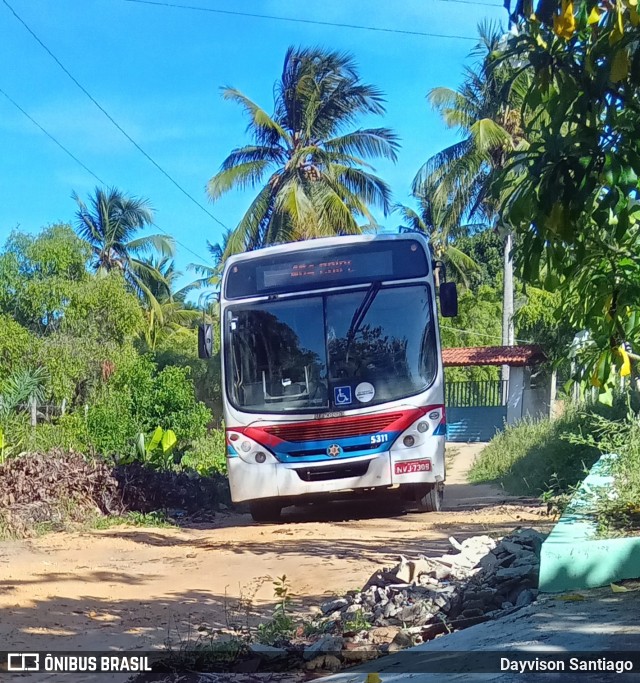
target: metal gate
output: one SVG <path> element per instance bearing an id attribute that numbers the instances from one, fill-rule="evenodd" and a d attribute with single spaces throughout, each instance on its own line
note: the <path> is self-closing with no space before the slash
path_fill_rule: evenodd
<path id="1" fill-rule="evenodd" d="M 454 442 L 478 442 L 489 441 L 496 433 L 504 427 L 507 410 L 508 380 L 488 380 L 479 381 L 448 382 L 445 386 L 445 403 L 447 414 L 447 440 Z"/>

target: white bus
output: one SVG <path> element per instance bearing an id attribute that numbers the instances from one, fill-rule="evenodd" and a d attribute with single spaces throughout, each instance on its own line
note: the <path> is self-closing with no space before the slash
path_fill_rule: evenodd
<path id="1" fill-rule="evenodd" d="M 435 293 L 434 268 L 427 239 L 419 233 L 317 239 L 261 249 L 229 258 L 224 268 L 220 296 L 222 378 L 229 480 L 233 502 L 249 502 L 254 521 L 276 521 L 285 506 L 308 502 L 319 496 L 339 497 L 348 492 L 397 490 L 424 511 L 440 510 L 445 476 L 445 432 L 444 384 Z M 457 315 L 455 283 L 439 284 L 442 315 Z M 200 330 L 200 354 L 206 358 L 211 351 L 210 327 Z"/>

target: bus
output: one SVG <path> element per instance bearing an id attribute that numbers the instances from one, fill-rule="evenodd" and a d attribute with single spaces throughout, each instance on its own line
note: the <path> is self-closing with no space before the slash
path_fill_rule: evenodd
<path id="1" fill-rule="evenodd" d="M 457 315 L 456 283 L 447 283 L 442 264 L 432 260 L 428 239 L 419 232 L 314 239 L 265 248 L 230 257 L 224 267 L 220 293 L 221 363 L 228 471 L 232 500 L 249 504 L 252 518 L 259 523 L 279 520 L 283 507 L 311 502 L 320 497 L 338 497 L 359 492 L 374 495 L 393 489 L 425 511 L 438 511 L 441 506 L 445 476 L 445 446 L 446 426 L 443 372 L 435 291 L 438 283 L 441 315 Z M 211 325 L 200 329 L 200 356 L 210 358 L 212 349 Z"/>

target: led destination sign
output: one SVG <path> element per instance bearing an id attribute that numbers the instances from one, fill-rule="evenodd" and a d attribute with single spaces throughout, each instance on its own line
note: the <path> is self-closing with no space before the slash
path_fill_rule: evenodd
<path id="1" fill-rule="evenodd" d="M 393 277 L 393 256 L 390 250 L 378 253 L 368 254 L 353 254 L 348 258 L 303 260 L 277 265 L 258 266 L 256 270 L 258 285 L 260 289 L 267 290 L 289 285 L 293 282 L 328 281 L 341 281 L 366 274 L 369 278 L 373 275 L 385 278 Z"/>
<path id="2" fill-rule="evenodd" d="M 399 280 L 425 276 L 428 272 L 427 260 L 423 245 L 413 240 L 384 241 L 308 250 L 260 258 L 247 259 L 231 266 L 227 274 L 225 296 L 230 299 L 276 293 L 322 288 L 330 286 L 364 283 L 373 280 Z"/>

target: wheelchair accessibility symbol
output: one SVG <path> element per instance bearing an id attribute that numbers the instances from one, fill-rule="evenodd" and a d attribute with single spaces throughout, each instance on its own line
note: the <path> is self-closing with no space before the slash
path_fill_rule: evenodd
<path id="1" fill-rule="evenodd" d="M 350 386 L 344 386 L 340 387 L 334 387 L 334 403 L 337 405 L 346 405 L 352 403 L 352 395 Z"/>

